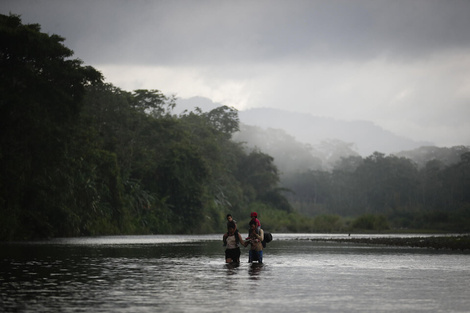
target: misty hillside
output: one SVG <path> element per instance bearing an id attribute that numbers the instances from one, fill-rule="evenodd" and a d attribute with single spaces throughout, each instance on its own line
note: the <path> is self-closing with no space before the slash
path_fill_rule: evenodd
<path id="1" fill-rule="evenodd" d="M 468 146 L 441 147 L 430 146 L 424 146 L 412 150 L 399 152 L 395 155 L 399 157 L 404 157 L 412 160 L 420 167 L 425 166 L 427 162 L 434 160 L 441 162 L 443 167 L 451 165 L 457 163 L 461 161 L 461 155 L 465 153 L 470 152 L 470 147 Z"/>
<path id="2" fill-rule="evenodd" d="M 239 111 L 240 122 L 247 125 L 251 125 L 260 127 L 264 129 L 282 129 L 292 136 L 298 141 L 310 145 L 319 149 L 321 145 L 326 142 L 339 141 L 351 146 L 352 150 L 363 156 L 367 156 L 376 151 L 387 154 L 395 154 L 401 151 L 408 150 L 412 150 L 424 146 L 432 146 L 431 142 L 419 142 L 403 137 L 394 134 L 368 121 L 344 121 L 331 118 L 314 116 L 310 114 L 291 112 L 283 110 L 267 108 L 257 108 L 243 111 Z M 185 110 L 191 111 L 196 107 L 201 108 L 205 112 L 222 105 L 213 102 L 209 99 L 201 97 L 194 97 L 187 99 L 178 99 L 175 112 L 179 113 Z"/>
<path id="3" fill-rule="evenodd" d="M 239 142 L 243 142 L 248 149 L 258 149 L 264 153 L 268 154 L 274 158 L 274 162 L 282 174 L 296 173 L 303 172 L 310 170 L 332 170 L 342 157 L 355 156 L 359 155 L 352 149 L 352 145 L 338 140 L 328 140 L 314 146 L 300 142 L 294 137 L 281 129 L 268 128 L 266 129 L 256 126 L 240 123 L 240 131 L 233 134 L 233 140 Z"/>
<path id="4" fill-rule="evenodd" d="M 403 150 L 410 150 L 425 145 L 433 145 L 428 142 L 417 142 L 405 137 L 398 136 L 368 121 L 346 121 L 323 117 L 319 117 L 308 114 L 292 112 L 282 110 L 265 108 L 239 111 L 240 121 L 246 124 L 255 125 L 262 127 L 280 128 L 285 130 L 299 141 L 311 144 L 315 146 L 326 140 L 338 140 L 352 144 L 356 152 L 363 156 L 367 156 L 376 151 L 387 154 L 396 153 Z"/>

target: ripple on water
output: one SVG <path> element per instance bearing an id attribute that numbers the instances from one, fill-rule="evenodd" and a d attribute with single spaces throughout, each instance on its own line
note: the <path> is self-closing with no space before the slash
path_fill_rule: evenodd
<path id="1" fill-rule="evenodd" d="M 233 311 L 261 308 L 267 312 L 408 312 L 466 312 L 470 304 L 467 296 L 470 292 L 468 281 L 470 277 L 468 254 L 423 252 L 424 250 L 376 248 L 350 245 L 314 243 L 306 240 L 273 241 L 265 250 L 265 264 L 259 265 L 246 263 L 248 249 L 242 248 L 242 262 L 237 266 L 224 264 L 224 250 L 219 241 L 189 239 L 148 245 L 148 238 L 133 240 L 125 237 L 124 244 L 116 238 L 113 244 L 106 240 L 57 245 L 19 246 L 7 253 L 3 249 L 0 267 L 0 311 L 16 312 L 219 312 L 226 309 L 228 301 Z"/>

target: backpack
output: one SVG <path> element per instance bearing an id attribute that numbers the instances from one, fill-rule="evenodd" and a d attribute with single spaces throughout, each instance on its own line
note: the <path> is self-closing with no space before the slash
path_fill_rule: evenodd
<path id="1" fill-rule="evenodd" d="M 267 243 L 271 242 L 273 238 L 272 234 L 269 232 L 264 232 L 264 241 Z"/>
<path id="2" fill-rule="evenodd" d="M 271 242 L 273 238 L 271 233 L 269 232 L 264 232 L 264 240 L 262 242 L 263 248 L 265 248 L 267 243 Z"/>

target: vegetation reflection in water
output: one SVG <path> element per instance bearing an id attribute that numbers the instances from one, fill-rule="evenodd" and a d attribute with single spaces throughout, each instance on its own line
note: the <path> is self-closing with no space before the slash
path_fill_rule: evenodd
<path id="1" fill-rule="evenodd" d="M 107 237 L 80 239 L 65 239 L 39 243 L 18 243 L 2 244 L 0 255 L 1 265 L 1 311 L 10 312 L 58 312 L 86 311 L 91 312 L 220 312 L 229 306 L 236 311 L 258 308 L 272 312 L 387 312 L 419 312 L 424 310 L 436 312 L 464 312 L 470 304 L 468 299 L 470 270 L 467 265 L 470 260 L 469 253 L 435 250 L 361 245 L 303 240 L 307 236 L 279 235 L 265 250 L 265 264 L 247 264 L 247 250 L 242 247 L 242 262 L 237 265 L 224 264 L 224 248 L 218 235 L 205 236 L 184 236 L 165 239 L 161 236 L 135 237 Z"/>

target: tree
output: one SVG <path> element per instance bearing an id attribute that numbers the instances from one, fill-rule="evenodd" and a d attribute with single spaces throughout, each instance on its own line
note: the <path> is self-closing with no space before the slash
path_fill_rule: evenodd
<path id="1" fill-rule="evenodd" d="M 292 136 L 281 129 L 277 129 L 269 128 L 265 130 L 260 127 L 242 124 L 239 131 L 234 134 L 233 139 L 238 142 L 242 142 L 251 149 L 257 148 L 265 153 L 270 155 L 274 158 L 274 162 L 282 176 L 284 176 L 304 171 L 318 169 L 322 168 L 322 160 L 317 156 L 322 154 L 310 145 L 299 142 Z"/>
<path id="2" fill-rule="evenodd" d="M 268 199 L 275 199 L 282 196 L 278 194 L 283 190 L 278 188 L 279 178 L 277 167 L 273 163 L 273 158 L 266 154 L 256 150 L 255 150 L 243 157 L 242 157 L 238 165 L 237 178 L 242 184 L 245 195 L 249 201 L 259 200 L 262 201 L 267 201 L 273 203 L 273 201 Z"/>
<path id="3" fill-rule="evenodd" d="M 102 80 L 101 74 L 91 67 L 83 66 L 81 60 L 72 58 L 73 52 L 61 43 L 65 40 L 60 36 L 41 33 L 38 24 L 23 25 L 19 16 L 12 15 L 8 16 L 0 15 L 0 101 L 0 161 L 1 165 L 0 176 L 0 199 L 2 220 L 5 224 L 0 237 L 11 237 L 19 234 L 22 223 L 29 224 L 31 231 L 47 236 L 54 232 L 54 225 L 49 224 L 52 190 L 63 190 L 64 186 L 57 186 L 54 177 L 63 169 L 67 169 L 63 156 L 67 151 L 80 110 L 86 86 Z"/>
<path id="4" fill-rule="evenodd" d="M 226 106 L 222 106 L 212 110 L 204 115 L 215 130 L 220 132 L 224 134 L 230 138 L 233 133 L 239 130 L 239 122 L 238 113 L 236 109 Z"/>
<path id="5" fill-rule="evenodd" d="M 435 159 L 434 160 L 428 161 L 425 165 L 420 171 L 421 201 L 422 206 L 429 209 L 434 209 L 438 208 L 443 205 L 444 196 L 443 191 L 442 171 L 445 165 L 440 161 Z"/>
<path id="6" fill-rule="evenodd" d="M 160 91 L 155 89 L 151 90 L 140 89 L 134 91 L 131 96 L 131 104 L 133 108 L 143 113 L 148 113 L 154 117 L 159 117 L 170 114 L 172 109 L 176 106 L 174 97 L 169 98 Z"/>
<path id="7" fill-rule="evenodd" d="M 442 173 L 443 187 L 443 196 L 446 200 L 446 207 L 453 209 L 457 208 L 464 205 L 464 203 L 470 203 L 470 152 L 466 152 L 461 155 L 461 161 L 444 169 Z"/>

